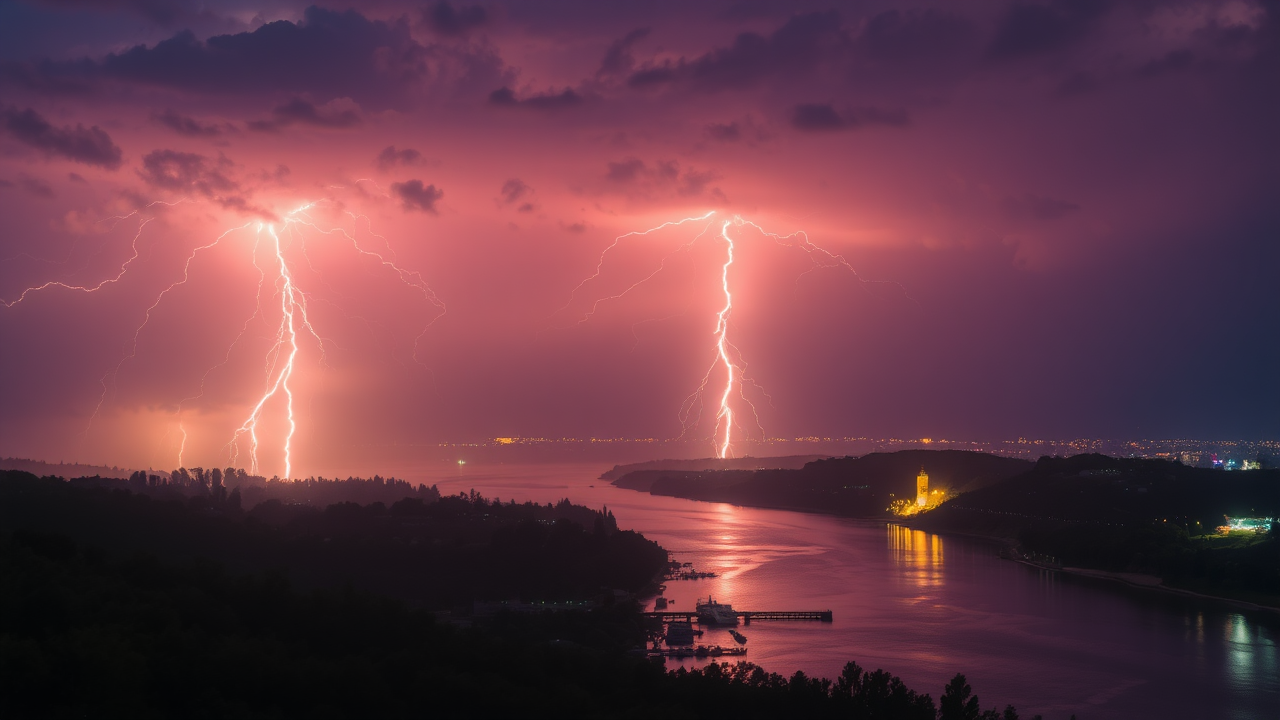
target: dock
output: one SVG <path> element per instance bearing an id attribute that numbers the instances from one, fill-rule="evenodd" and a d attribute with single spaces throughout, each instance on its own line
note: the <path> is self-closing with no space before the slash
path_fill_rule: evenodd
<path id="1" fill-rule="evenodd" d="M 754 620 L 776 620 L 833 622 L 833 615 L 831 610 L 823 611 L 735 611 L 737 615 L 744 625 L 749 625 Z M 696 622 L 698 616 L 697 612 L 679 611 L 668 611 L 645 612 L 645 616 L 659 620 L 665 623 L 676 621 Z"/>

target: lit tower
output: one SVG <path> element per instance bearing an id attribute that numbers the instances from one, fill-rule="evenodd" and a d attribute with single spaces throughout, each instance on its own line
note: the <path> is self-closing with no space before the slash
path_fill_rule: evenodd
<path id="1" fill-rule="evenodd" d="M 928 493 L 928 475 L 922 467 L 917 477 L 917 505 L 921 507 L 927 505 Z"/>

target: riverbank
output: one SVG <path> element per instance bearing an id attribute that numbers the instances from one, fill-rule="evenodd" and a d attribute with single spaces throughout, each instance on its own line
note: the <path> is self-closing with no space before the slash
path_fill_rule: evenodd
<path id="1" fill-rule="evenodd" d="M 1208 601 L 1242 609 L 1280 614 L 1280 597 L 1273 606 L 1227 595 L 1199 592 L 1167 585 L 1162 578 L 1151 574 L 1119 572 L 1071 566 L 1051 567 L 1036 561 L 999 552 L 1000 557 L 1035 569 L 1067 573 L 1072 575 L 1119 583 L 1134 588 Z M 918 528 L 904 522 L 890 522 L 890 524 L 947 537 L 960 537 L 970 540 L 978 540 L 997 545 L 1005 552 L 1016 547 L 1016 541 L 1012 538 L 954 531 L 942 531 Z"/>

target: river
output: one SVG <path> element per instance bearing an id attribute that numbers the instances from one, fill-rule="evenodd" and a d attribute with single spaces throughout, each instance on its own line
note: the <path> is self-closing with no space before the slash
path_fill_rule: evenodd
<path id="1" fill-rule="evenodd" d="M 1043 713 L 1046 719 L 1216 718 L 1257 719 L 1280 717 L 1280 614 L 1236 610 L 1229 606 L 1132 588 L 1114 582 L 1037 569 L 997 558 L 994 546 L 975 540 L 940 536 L 876 522 L 660 497 L 616 488 L 597 478 L 608 467 L 597 464 L 480 465 L 419 468 L 400 477 L 437 484 L 445 494 L 474 489 L 487 497 L 546 503 L 565 498 L 594 508 L 609 507 L 623 529 L 636 529 L 697 569 L 719 573 L 718 578 L 666 583 L 672 610 L 692 609 L 696 598 L 711 595 L 739 610 L 833 610 L 834 623 L 759 621 L 740 629 L 748 638 L 748 660 L 776 673 L 836 677 L 849 659 L 869 670 L 882 668 L 902 678 L 909 687 L 938 698 L 945 683 L 963 671 L 985 708 L 1013 704 L 1024 718 Z M 701 643 L 733 645 L 726 630 L 707 629 Z"/>

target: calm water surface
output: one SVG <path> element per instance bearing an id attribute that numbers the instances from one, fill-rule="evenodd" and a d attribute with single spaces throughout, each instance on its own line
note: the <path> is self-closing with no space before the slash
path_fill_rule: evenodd
<path id="1" fill-rule="evenodd" d="M 740 610 L 833 610 L 834 623 L 761 621 L 740 629 L 748 638 L 748 659 L 770 671 L 835 677 L 850 659 L 867 669 L 882 668 L 902 678 L 910 688 L 937 696 L 955 672 L 964 672 L 985 707 L 1014 704 L 1025 717 L 1039 712 L 1054 720 L 1076 714 L 1080 720 L 1134 718 L 1280 718 L 1280 617 L 1128 588 L 1115 583 L 1040 570 L 997 558 L 994 546 L 877 523 L 660 497 L 616 488 L 596 478 L 607 467 L 579 464 L 449 468 L 405 473 L 401 476 L 437 484 L 445 494 L 475 489 L 487 497 L 546 503 L 564 498 L 596 508 L 607 505 L 622 527 L 640 531 L 698 569 L 718 572 L 719 578 L 666 583 L 673 610 L 692 609 L 696 598 L 710 594 Z M 702 643 L 732 645 L 727 631 L 708 629 Z"/>

